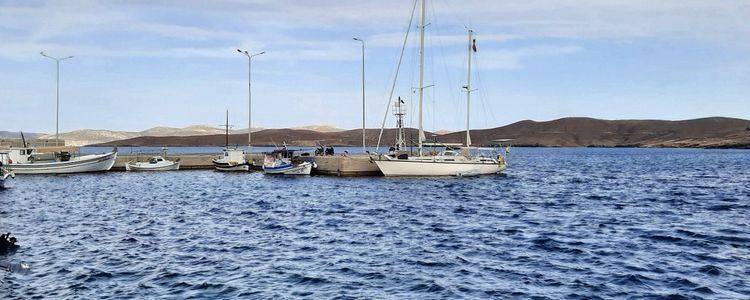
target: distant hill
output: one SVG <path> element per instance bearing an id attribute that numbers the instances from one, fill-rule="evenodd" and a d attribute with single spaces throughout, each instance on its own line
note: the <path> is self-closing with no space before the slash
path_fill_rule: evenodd
<path id="1" fill-rule="evenodd" d="M 348 146 L 360 146 L 362 142 L 362 133 L 361 129 L 332 132 L 322 132 L 298 129 L 266 129 L 252 133 L 253 145 L 281 145 L 285 142 L 289 145 L 310 146 L 325 145 Z M 103 146 L 164 146 L 223 146 L 225 142 L 225 134 L 216 135 L 173 137 L 139 137 L 99 144 Z M 394 143 L 397 131 L 393 129 L 384 129 L 381 145 L 387 146 Z M 366 129 L 366 143 L 370 146 L 376 145 L 380 129 Z M 247 145 L 247 134 L 230 134 L 230 145 Z M 405 130 L 406 139 L 416 140 L 418 130 L 409 128 Z M 427 137 L 432 133 L 426 132 Z"/>
<path id="2" fill-rule="evenodd" d="M 22 137 L 21 136 L 20 132 L 4 131 L 0 131 L 0 139 L 19 139 Z M 34 139 L 46 135 L 45 133 L 38 133 L 24 132 L 24 137 L 28 139 Z"/>
<path id="3" fill-rule="evenodd" d="M 310 130 L 320 132 L 337 132 L 346 131 L 346 129 L 336 128 L 335 126 L 328 124 L 316 124 L 314 125 L 313 125 L 293 127 L 290 129 Z"/>
<path id="4" fill-rule="evenodd" d="M 65 141 L 66 145 L 85 145 L 102 142 L 103 141 L 108 141 L 131 138 L 134 137 L 139 136 L 139 133 L 135 132 L 114 131 L 108 130 L 104 130 L 82 129 L 64 133 L 60 133 L 60 139 Z M 55 134 L 40 136 L 41 139 L 55 139 Z"/>
<path id="5" fill-rule="evenodd" d="M 717 117 L 678 121 L 650 120 L 605 120 L 589 118 L 565 118 L 542 122 L 527 120 L 496 128 L 471 130 L 472 145 L 491 145 L 493 140 L 503 138 L 512 138 L 514 145 L 532 146 L 607 147 L 700 147 L 723 148 L 750 148 L 750 120 Z M 349 130 L 333 132 L 325 132 L 297 129 L 265 129 L 253 134 L 253 145 L 280 145 L 284 142 L 291 145 L 323 145 L 356 146 L 361 145 L 361 130 Z M 167 137 L 139 137 L 105 143 L 102 145 L 157 146 L 165 145 L 174 146 L 189 146 L 210 145 L 219 146 L 224 144 L 224 135 L 218 135 Z M 445 143 L 462 143 L 465 139 L 465 132 L 461 131 L 434 136 L 427 131 L 426 135 L 430 141 L 436 140 Z M 395 139 L 396 129 L 387 129 L 384 133 L 381 145 L 391 145 Z M 246 145 L 247 136 L 243 134 L 231 134 L 229 144 Z M 367 129 L 367 145 L 372 146 L 377 144 L 378 129 Z M 407 140 L 414 141 L 417 134 L 416 129 L 407 129 Z"/>
<path id="6" fill-rule="evenodd" d="M 489 145 L 493 139 L 504 138 L 513 138 L 516 145 L 540 146 L 594 146 L 615 147 L 622 146 L 645 147 L 693 147 L 746 148 L 750 147 L 750 120 L 717 117 L 677 121 L 649 120 L 605 120 L 589 118 L 564 118 L 552 121 L 540 122 L 525 120 L 501 127 L 471 131 L 472 144 Z M 438 137 L 444 142 L 462 142 L 465 138 L 465 132 L 456 132 Z"/>
<path id="7" fill-rule="evenodd" d="M 448 130 L 442 129 L 440 130 L 438 130 L 434 132 L 434 134 L 441 135 L 449 134 L 455 132 L 455 131 Z"/>
<path id="8" fill-rule="evenodd" d="M 159 127 L 155 127 L 139 132 L 140 136 L 181 136 L 204 135 L 219 134 L 225 131 L 217 126 L 199 125 L 194 125 L 182 128 L 166 127 L 161 126 Z"/>
<path id="9" fill-rule="evenodd" d="M 96 144 L 119 140 L 123 140 L 143 136 L 196 136 L 207 135 L 224 134 L 224 129 L 218 126 L 198 125 L 194 125 L 181 128 L 159 126 L 138 132 L 126 131 L 117 131 L 97 129 L 84 129 L 61 133 L 59 135 L 61 140 L 65 140 L 66 144 L 79 146 Z M 52 134 L 24 133 L 27 138 L 54 139 L 56 135 Z M 21 138 L 18 132 L 12 132 L 0 131 L 0 139 L 5 138 Z M 229 129 L 231 133 L 246 133 L 248 129 L 233 130 Z M 263 129 L 254 127 L 253 132 Z"/>

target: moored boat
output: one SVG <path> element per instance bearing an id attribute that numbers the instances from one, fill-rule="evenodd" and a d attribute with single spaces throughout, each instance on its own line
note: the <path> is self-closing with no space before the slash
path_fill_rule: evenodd
<path id="1" fill-rule="evenodd" d="M 452 150 L 445 150 L 437 155 L 431 156 L 403 157 L 405 156 L 396 157 L 384 155 L 374 161 L 385 176 L 456 176 L 461 177 L 492 174 L 501 173 L 505 168 L 504 158 L 500 154 L 497 158 L 483 157 L 477 157 L 464 155 Z"/>
<path id="2" fill-rule="evenodd" d="M 179 160 L 177 161 L 168 160 L 163 157 L 159 155 L 157 156 L 153 156 L 146 162 L 128 162 L 124 165 L 127 171 L 162 171 L 179 170 L 180 164 Z"/>
<path id="3" fill-rule="evenodd" d="M 230 148 L 229 143 L 229 129 L 232 125 L 229 125 L 229 112 L 227 109 L 226 114 L 226 124 L 221 126 L 225 127 L 225 147 L 222 155 L 212 160 L 212 162 L 216 170 L 221 171 L 249 171 L 251 164 L 246 160 L 245 153 L 243 150 L 236 148 Z"/>
<path id="4" fill-rule="evenodd" d="M 219 157 L 212 160 L 212 162 L 216 170 L 223 171 L 249 171 L 250 167 L 250 163 L 246 160 L 244 151 L 240 149 L 225 148 L 223 155 Z"/>
<path id="5" fill-rule="evenodd" d="M 275 150 L 273 152 L 266 154 L 263 166 L 264 173 L 269 174 L 298 175 L 310 175 L 315 166 L 315 162 L 297 162 L 293 156 L 294 151 L 284 148 Z"/>
<path id="6" fill-rule="evenodd" d="M 74 156 L 71 154 L 70 147 L 63 148 L 59 151 L 55 151 L 40 153 L 33 147 L 22 147 L 18 148 L 12 147 L 4 150 L 9 154 L 3 158 L 3 163 L 6 167 L 11 169 L 15 174 L 61 174 L 91 172 L 107 171 L 111 169 L 115 162 L 117 155 L 116 149 L 109 153 Z"/>
<path id="7" fill-rule="evenodd" d="M 420 40 L 418 87 L 418 125 L 419 129 L 418 146 L 418 156 L 412 156 L 404 154 L 381 155 L 372 159 L 385 176 L 470 176 L 501 173 L 506 167 L 506 161 L 502 155 L 492 156 L 483 156 L 473 155 L 472 151 L 482 149 L 471 146 L 469 120 L 472 94 L 471 77 L 472 56 L 476 49 L 475 39 L 473 37 L 474 32 L 469 28 L 468 33 L 468 42 L 465 47 L 468 51 L 467 72 L 467 83 L 463 87 L 466 93 L 466 137 L 465 146 L 458 151 L 448 148 L 437 155 L 424 155 L 423 150 L 425 139 L 423 127 L 424 68 L 425 0 L 421 0 L 421 9 Z M 403 113 L 401 109 L 401 99 L 398 100 L 396 113 L 398 120 L 397 126 L 401 129 Z M 403 144 L 402 130 L 399 130 L 399 135 L 394 152 L 404 149 Z"/>

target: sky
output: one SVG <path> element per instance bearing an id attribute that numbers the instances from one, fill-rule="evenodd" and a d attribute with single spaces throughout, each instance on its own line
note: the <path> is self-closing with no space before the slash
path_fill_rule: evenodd
<path id="1" fill-rule="evenodd" d="M 55 129 L 56 62 L 40 55 L 41 51 L 56 57 L 75 56 L 60 63 L 60 133 L 85 128 L 138 131 L 156 126 L 223 125 L 226 110 L 230 110 L 230 123 L 241 129 L 248 126 L 248 60 L 235 49 L 266 53 L 252 58 L 252 127 L 281 128 L 324 123 L 343 128 L 362 127 L 361 44 L 351 38 L 358 37 L 365 41 L 365 77 L 366 127 L 381 128 L 391 89 L 407 103 L 406 126 L 417 127 L 418 18 L 409 27 L 413 0 L 343 1 L 272 0 L 158 1 L 0 1 L 0 130 L 52 133 Z M 428 0 L 426 8 L 424 126 L 426 130 L 460 130 L 465 126 L 466 96 L 461 87 L 467 82 L 468 27 L 476 32 L 477 48 L 472 71 L 471 128 L 490 128 L 528 119 L 542 121 L 573 116 L 612 119 L 659 119 L 676 120 L 715 116 L 750 118 L 750 1 L 633 0 L 521 1 L 470 0 Z M 410 32 L 398 80 L 393 80 L 406 29 Z M 385 126 L 393 127 L 395 122 L 389 111 Z"/>

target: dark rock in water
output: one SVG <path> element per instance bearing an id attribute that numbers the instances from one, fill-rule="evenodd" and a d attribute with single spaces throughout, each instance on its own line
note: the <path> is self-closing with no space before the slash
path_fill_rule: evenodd
<path id="1" fill-rule="evenodd" d="M 11 235 L 9 231 L 7 234 L 1 234 L 0 237 L 0 255 L 13 254 L 19 247 L 20 246 L 16 245 L 17 239 Z"/>

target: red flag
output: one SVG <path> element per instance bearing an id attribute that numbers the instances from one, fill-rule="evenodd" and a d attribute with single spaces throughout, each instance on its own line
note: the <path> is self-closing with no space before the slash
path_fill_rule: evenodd
<path id="1" fill-rule="evenodd" d="M 473 39 L 472 48 L 474 52 L 477 52 L 476 43 L 476 39 Z"/>

